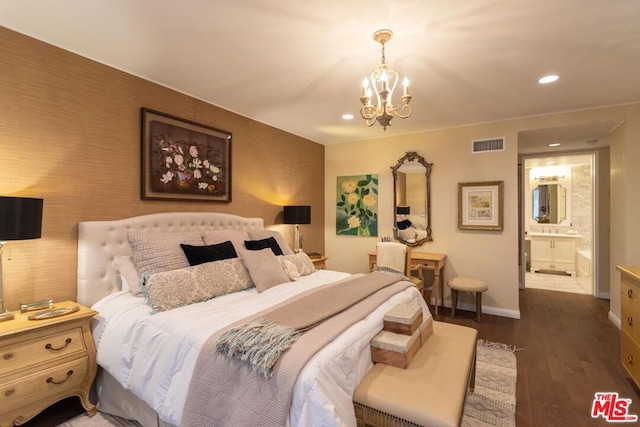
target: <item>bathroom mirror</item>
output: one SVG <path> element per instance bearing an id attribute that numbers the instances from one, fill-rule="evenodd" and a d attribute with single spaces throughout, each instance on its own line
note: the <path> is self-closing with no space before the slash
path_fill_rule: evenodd
<path id="1" fill-rule="evenodd" d="M 566 220 L 566 188 L 559 184 L 546 184 L 544 185 L 539 185 L 532 191 L 533 199 L 532 203 L 533 219 L 541 224 L 560 224 Z"/>
<path id="2" fill-rule="evenodd" d="M 394 180 L 394 191 L 393 218 L 395 218 L 394 235 L 397 240 L 409 246 L 417 246 L 429 241 L 433 241 L 431 228 L 430 213 L 431 204 L 430 197 L 430 176 L 433 164 L 428 162 L 416 152 L 408 152 L 399 159 L 396 165 L 391 167 Z"/>

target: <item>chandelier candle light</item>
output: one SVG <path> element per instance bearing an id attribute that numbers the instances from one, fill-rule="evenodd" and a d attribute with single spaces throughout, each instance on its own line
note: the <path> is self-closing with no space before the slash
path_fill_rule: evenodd
<path id="1" fill-rule="evenodd" d="M 408 78 L 405 76 L 403 80 L 403 95 L 400 99 L 402 105 L 397 104 L 393 104 L 393 93 L 397 85 L 399 78 L 398 72 L 392 69 L 386 64 L 385 51 L 385 43 L 389 41 L 393 35 L 393 31 L 386 29 L 377 30 L 373 35 L 373 39 L 382 45 L 382 55 L 381 62 L 368 78 L 366 76 L 363 81 L 362 94 L 360 100 L 363 106 L 361 109 L 361 115 L 368 126 L 372 126 L 377 120 L 385 131 L 394 116 L 404 119 L 410 117 L 412 113 L 410 102 L 412 97 L 409 93 L 408 87 L 409 83 Z M 372 96 L 375 92 L 375 104 L 372 104 Z"/>

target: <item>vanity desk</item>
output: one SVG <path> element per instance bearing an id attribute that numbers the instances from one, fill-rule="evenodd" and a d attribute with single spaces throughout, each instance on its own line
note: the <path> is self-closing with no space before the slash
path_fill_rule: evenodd
<path id="1" fill-rule="evenodd" d="M 438 310 L 439 306 L 438 301 L 440 297 L 440 305 L 444 306 L 443 286 L 444 280 L 444 271 L 446 258 L 446 254 L 432 253 L 428 253 L 413 251 L 411 253 L 411 260 L 412 268 L 418 269 L 421 279 L 424 281 L 422 271 L 424 269 L 434 271 L 434 285 L 435 315 L 438 315 Z M 368 253 L 369 259 L 369 271 L 371 272 L 375 270 L 377 262 L 377 256 L 375 251 Z"/>

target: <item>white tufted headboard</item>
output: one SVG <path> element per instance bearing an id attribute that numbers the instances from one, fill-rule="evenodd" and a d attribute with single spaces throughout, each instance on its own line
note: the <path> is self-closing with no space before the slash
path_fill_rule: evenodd
<path id="1" fill-rule="evenodd" d="M 218 230 L 224 229 L 247 230 L 264 229 L 263 218 L 247 218 L 229 214 L 204 212 L 176 212 L 152 214 L 111 221 L 91 221 L 79 223 L 78 238 L 77 302 L 89 307 L 99 300 L 112 292 L 121 288 L 120 278 L 114 260 L 119 256 L 132 254 L 127 238 L 127 230 L 137 230 L 151 232 L 168 232 Z"/>

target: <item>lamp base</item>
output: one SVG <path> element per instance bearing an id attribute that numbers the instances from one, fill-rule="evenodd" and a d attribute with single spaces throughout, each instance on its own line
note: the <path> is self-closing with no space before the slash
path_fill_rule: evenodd
<path id="1" fill-rule="evenodd" d="M 2 312 L 0 312 L 0 322 L 5 321 L 12 320 L 16 317 L 15 316 L 12 312 L 5 310 Z"/>

